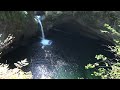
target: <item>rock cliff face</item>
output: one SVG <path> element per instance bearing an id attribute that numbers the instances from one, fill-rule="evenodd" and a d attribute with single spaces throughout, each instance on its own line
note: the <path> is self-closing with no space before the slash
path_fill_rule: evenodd
<path id="1" fill-rule="evenodd" d="M 18 46 L 21 44 L 25 44 L 23 43 L 28 42 L 27 40 L 34 36 L 38 36 L 36 35 L 40 34 L 40 30 L 37 29 L 38 26 L 34 19 L 34 15 L 45 15 L 45 19 L 42 21 L 44 29 L 44 30 L 46 33 L 51 30 L 56 30 L 69 33 L 76 34 L 76 33 L 82 36 L 88 37 L 90 38 L 102 40 L 107 41 L 113 43 L 112 38 L 113 40 L 114 35 L 102 33 L 100 32 L 101 28 L 102 30 L 106 29 L 103 27 L 105 23 L 109 24 L 110 25 L 117 30 L 119 30 L 120 29 L 119 24 L 120 26 L 120 11 L 39 11 L 41 12 L 31 11 L 26 12 L 24 11 L 1 11 L 0 14 L 0 39 L 2 43 L 0 45 L 1 46 L 0 51 L 6 51 L 5 53 L 9 50 L 13 48 L 11 44 L 14 44 L 14 46 Z M 15 38 L 11 38 L 12 35 Z"/>
<path id="2" fill-rule="evenodd" d="M 66 32 L 77 33 L 84 36 L 91 38 L 97 39 L 101 39 L 106 41 L 113 42 L 112 40 L 114 36 L 109 34 L 101 33 L 100 30 L 104 30 L 105 28 L 103 27 L 105 23 L 109 24 L 110 25 L 114 28 L 118 30 L 120 29 L 118 25 L 120 24 L 120 19 L 119 21 L 120 16 L 120 12 L 118 11 L 45 11 L 45 15 L 46 17 L 44 21 L 43 22 L 44 29 L 45 31 L 52 30 L 57 30 Z M 61 27 L 64 26 L 63 28 Z"/>
<path id="3" fill-rule="evenodd" d="M 29 12 L 21 11 L 1 11 L 0 14 L 0 30 L 1 38 L 0 36 L 1 44 L 0 51 L 4 51 L 4 53 L 6 53 L 13 48 L 19 46 L 19 45 L 24 43 L 28 41 L 27 40 L 34 36 L 36 36 L 38 31 L 37 30 L 37 25 L 34 19 L 34 16 L 33 11 L 27 11 Z M 13 46 L 12 44 L 14 44 L 14 47 Z M 15 38 L 12 38 L 13 37 Z"/>

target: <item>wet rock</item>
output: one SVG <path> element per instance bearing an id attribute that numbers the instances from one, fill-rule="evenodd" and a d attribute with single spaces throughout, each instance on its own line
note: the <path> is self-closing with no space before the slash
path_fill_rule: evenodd
<path id="1" fill-rule="evenodd" d="M 45 19 L 43 22 L 44 29 L 46 32 L 50 30 L 57 30 L 67 32 L 73 32 L 71 33 L 75 32 L 84 36 L 91 38 L 104 40 L 109 42 L 113 43 L 113 37 L 115 37 L 114 35 L 102 33 L 100 32 L 101 28 L 102 30 L 106 29 L 103 27 L 105 23 L 109 24 L 110 25 L 114 28 L 118 30 L 119 30 L 118 24 L 119 25 L 120 12 L 118 11 L 45 11 L 46 18 Z M 59 27 L 64 26 L 67 25 L 67 27 L 65 28 L 61 28 Z M 78 28 L 70 29 L 71 28 L 73 28 L 71 27 L 76 27 Z M 68 27 L 68 25 L 69 26 L 69 30 Z"/>

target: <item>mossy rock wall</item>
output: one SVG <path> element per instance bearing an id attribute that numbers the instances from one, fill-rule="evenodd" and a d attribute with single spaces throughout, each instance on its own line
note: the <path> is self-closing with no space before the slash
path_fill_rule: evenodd
<path id="1" fill-rule="evenodd" d="M 101 33 L 100 30 L 103 29 L 104 31 L 105 27 L 104 29 L 104 24 L 106 23 L 110 25 L 117 30 L 120 30 L 120 26 L 119 28 L 120 22 L 120 11 L 45 11 L 46 18 L 43 22 L 44 29 L 47 31 L 51 29 L 52 30 L 51 28 L 55 28 L 59 25 L 63 23 L 69 22 L 73 23 L 77 23 L 79 27 L 79 29 L 74 30 L 75 32 L 82 33 L 82 35 L 87 36 L 91 38 L 97 38 L 105 40 L 112 42 L 113 42 L 112 40 L 114 36 L 109 34 Z M 71 32 L 69 29 L 67 32 Z M 65 25 L 64 23 L 63 25 Z"/>
<path id="2" fill-rule="evenodd" d="M 9 34 L 11 34 L 15 37 L 14 42 L 15 44 L 16 42 L 16 46 L 20 46 L 18 45 L 22 42 L 20 41 L 25 41 L 30 38 L 34 36 L 36 36 L 38 31 L 37 30 L 37 24 L 34 19 L 34 12 L 32 11 L 28 11 L 27 14 L 23 11 L 0 11 L 0 34 L 2 34 L 1 38 L 0 39 L 2 42 L 6 39 Z M 0 49 L 2 51 L 3 48 Z"/>

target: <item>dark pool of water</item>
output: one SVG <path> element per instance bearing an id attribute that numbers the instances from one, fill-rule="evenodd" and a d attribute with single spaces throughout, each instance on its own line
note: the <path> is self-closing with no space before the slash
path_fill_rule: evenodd
<path id="1" fill-rule="evenodd" d="M 47 46 L 43 49 L 40 47 L 42 47 L 41 42 L 40 44 L 41 39 L 38 39 L 26 46 L 22 47 L 21 47 L 6 55 L 2 58 L 2 60 L 7 61 L 8 64 L 10 64 L 11 68 L 16 67 L 12 64 L 16 62 L 24 59 L 27 58 L 29 65 L 23 68 L 23 70 L 28 71 L 32 71 L 33 77 L 35 79 L 44 78 L 63 79 L 69 79 L 86 78 L 96 78 L 92 76 L 90 76 L 91 71 L 89 70 L 85 70 L 85 65 L 87 65 L 89 63 L 93 63 L 97 60 L 94 58 L 96 54 L 98 54 L 102 53 L 108 56 L 112 56 L 113 55 L 103 50 L 107 48 L 100 46 L 104 43 L 103 42 L 94 40 L 80 36 L 66 34 L 58 32 L 52 32 L 48 37 L 47 35 L 47 39 L 52 40 L 53 43 L 49 46 Z"/>

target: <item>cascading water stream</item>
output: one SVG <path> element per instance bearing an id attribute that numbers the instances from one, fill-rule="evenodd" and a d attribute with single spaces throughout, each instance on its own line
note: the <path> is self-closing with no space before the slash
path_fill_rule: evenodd
<path id="1" fill-rule="evenodd" d="M 42 23 L 41 20 L 41 16 L 36 16 L 37 20 L 41 27 L 42 37 L 42 39 L 45 39 L 45 36 Z"/>
<path id="2" fill-rule="evenodd" d="M 45 49 L 43 48 L 47 45 L 51 45 L 52 43 L 52 41 L 47 39 L 45 39 L 45 36 L 42 23 L 41 20 L 42 20 L 42 16 L 36 16 L 35 18 L 38 23 L 39 23 L 41 27 L 42 37 L 41 44 L 43 45 L 42 48 Z"/>

